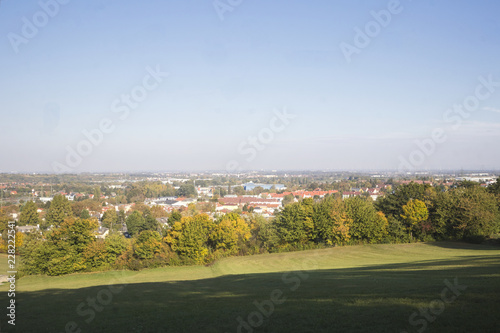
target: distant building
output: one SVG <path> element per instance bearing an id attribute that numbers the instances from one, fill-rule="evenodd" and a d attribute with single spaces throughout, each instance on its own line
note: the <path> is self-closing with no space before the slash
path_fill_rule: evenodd
<path id="1" fill-rule="evenodd" d="M 264 189 L 265 190 L 270 190 L 274 187 L 277 190 L 283 190 L 287 188 L 282 184 L 263 184 L 250 182 L 242 185 L 245 190 L 246 191 L 250 191 L 256 188 L 256 187 L 260 187 Z"/>
<path id="2" fill-rule="evenodd" d="M 24 233 L 29 233 L 34 231 L 38 231 L 39 229 L 39 225 L 35 226 L 16 226 L 16 230 L 19 232 Z"/>
<path id="3" fill-rule="evenodd" d="M 109 232 L 109 228 L 101 227 L 100 226 L 96 233 L 95 237 L 99 239 L 104 239 L 108 236 Z"/>
<path id="4" fill-rule="evenodd" d="M 163 227 L 161 228 L 169 228 L 168 219 L 167 217 L 159 217 L 161 218 L 156 218 L 157 222 Z"/>

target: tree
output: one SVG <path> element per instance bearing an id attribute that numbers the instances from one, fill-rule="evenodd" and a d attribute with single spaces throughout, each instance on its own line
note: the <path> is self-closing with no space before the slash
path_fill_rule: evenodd
<path id="1" fill-rule="evenodd" d="M 497 195 L 497 196 L 500 195 L 500 177 L 498 177 L 495 183 L 490 184 L 487 189 L 489 193 L 491 193 Z"/>
<path id="2" fill-rule="evenodd" d="M 245 193 L 245 191 L 243 187 L 241 186 L 235 186 L 232 188 L 232 192 L 237 195 L 244 195 Z"/>
<path id="3" fill-rule="evenodd" d="M 193 216 L 197 214 L 198 212 L 198 211 L 195 204 L 194 203 L 190 203 L 189 205 L 188 203 L 188 207 L 187 212 L 189 216 Z"/>
<path id="4" fill-rule="evenodd" d="M 82 211 L 80 215 L 80 218 L 85 219 L 90 219 L 91 217 L 91 216 L 88 210 L 86 209 L 82 210 Z"/>
<path id="5" fill-rule="evenodd" d="M 350 238 L 354 240 L 363 241 L 367 241 L 371 243 L 376 243 L 381 241 L 387 234 L 387 221 L 384 214 L 380 211 L 378 214 L 371 201 L 360 197 L 353 197 L 345 200 L 345 204 L 347 209 L 347 215 L 350 220 L 352 220 L 349 230 Z"/>
<path id="6" fill-rule="evenodd" d="M 410 199 L 407 204 L 402 207 L 403 211 L 401 215 L 402 218 L 405 223 L 407 229 L 410 233 L 410 238 L 413 238 L 413 231 L 422 231 L 422 227 L 421 223 L 427 220 L 429 216 L 429 212 L 424 202 L 420 200 L 416 199 Z"/>
<path id="7" fill-rule="evenodd" d="M 137 238 L 134 245 L 134 255 L 140 259 L 152 259 L 155 255 L 161 251 L 162 245 L 161 236 L 156 232 L 149 230 L 145 230 L 140 233 Z"/>
<path id="8" fill-rule="evenodd" d="M 129 203 L 139 202 L 143 202 L 146 197 L 145 196 L 142 188 L 140 188 L 138 184 L 134 184 L 130 190 L 128 190 L 126 196 L 128 204 Z"/>
<path id="9" fill-rule="evenodd" d="M 101 199 L 102 193 L 100 187 L 96 187 L 94 190 L 94 195 L 93 200 L 96 201 L 100 201 Z"/>
<path id="10" fill-rule="evenodd" d="M 105 243 L 107 258 L 107 262 L 111 264 L 116 262 L 117 258 L 123 253 L 127 250 L 128 244 L 128 240 L 121 234 L 116 233 L 112 234 L 105 239 Z"/>
<path id="11" fill-rule="evenodd" d="M 313 207 L 313 199 L 304 199 L 302 202 L 294 203 L 287 206 L 280 212 L 275 221 L 276 229 L 282 241 L 282 245 L 291 244 L 291 245 L 304 244 L 313 240 L 314 236 Z"/>
<path id="12" fill-rule="evenodd" d="M 90 212 L 96 212 L 100 213 L 102 209 L 102 207 L 98 201 L 90 200 L 91 199 L 87 199 L 80 201 L 76 201 L 71 204 L 72 209 L 74 217 L 75 216 L 81 216 L 83 210 L 86 210 Z"/>
<path id="13" fill-rule="evenodd" d="M 409 200 L 413 199 L 417 199 L 422 201 L 426 201 L 426 191 L 431 185 L 416 184 L 418 183 L 411 182 L 410 184 L 406 185 L 402 185 L 398 186 L 394 192 L 384 197 L 377 200 L 375 204 L 377 210 L 383 212 L 386 216 L 393 215 L 396 219 L 400 219 L 402 214 L 405 214 L 402 207 L 407 204 Z"/>
<path id="14" fill-rule="evenodd" d="M 35 225 L 39 224 L 40 221 L 38 213 L 36 204 L 32 201 L 27 201 L 25 205 L 22 208 L 22 210 L 20 216 L 19 225 Z"/>
<path id="15" fill-rule="evenodd" d="M 118 228 L 119 226 L 117 222 L 118 222 L 118 215 L 114 209 L 110 209 L 106 211 L 105 211 L 102 217 L 101 221 L 103 226 L 110 229 L 111 230 L 114 228 Z"/>
<path id="16" fill-rule="evenodd" d="M 178 253 L 182 257 L 198 264 L 206 262 L 209 254 L 208 242 L 210 234 L 214 224 L 210 217 L 205 214 L 201 214 L 191 217 L 183 217 L 180 222 L 175 222 L 164 239 L 166 243 L 170 246 L 172 250 Z"/>
<path id="17" fill-rule="evenodd" d="M 73 211 L 72 213 L 71 205 L 67 198 L 61 195 L 56 195 L 53 199 L 49 209 L 48 210 L 45 219 L 48 226 L 52 225 L 57 226 L 61 225 L 64 221 L 66 219 L 73 216 Z"/>
<path id="18" fill-rule="evenodd" d="M 139 211 L 135 211 L 127 217 L 126 222 L 128 231 L 130 235 L 135 236 L 141 232 L 146 230 L 157 231 L 159 227 L 157 220 L 153 216 L 149 215 L 143 216 Z"/>
<path id="19" fill-rule="evenodd" d="M 151 207 L 150 212 L 153 217 L 158 218 L 167 217 L 168 215 L 167 211 L 161 206 L 157 205 Z"/>
<path id="20" fill-rule="evenodd" d="M 282 204 L 284 207 L 289 204 L 294 202 L 295 199 L 293 195 L 291 194 L 287 194 L 289 195 L 285 195 L 283 198 Z"/>
<path id="21" fill-rule="evenodd" d="M 497 199 L 494 194 L 489 193 L 483 188 L 476 186 L 467 188 L 458 188 L 446 193 L 443 197 L 437 204 L 435 216 L 439 223 L 445 226 L 446 234 L 451 237 L 461 239 L 480 239 L 491 235 L 500 231 L 500 216 Z"/>
<path id="22" fill-rule="evenodd" d="M 352 219 L 348 217 L 347 208 L 344 202 L 339 198 L 337 199 L 329 199 L 323 201 L 328 214 L 328 219 L 323 222 L 322 228 L 319 228 L 320 233 L 319 234 L 322 239 L 326 241 L 326 243 L 330 245 L 337 244 L 343 244 L 350 240 L 349 230 L 352 223 Z"/>
<path id="23" fill-rule="evenodd" d="M 182 184 L 176 192 L 176 195 L 179 197 L 196 197 L 197 193 L 197 192 L 194 186 L 195 185 L 190 182 L 186 182 Z"/>
<path id="24" fill-rule="evenodd" d="M 120 225 L 125 225 L 126 221 L 126 215 L 124 210 L 119 210 L 117 216 L 117 224 Z"/>
<path id="25" fill-rule="evenodd" d="M 79 253 L 82 253 L 88 243 L 96 240 L 95 237 L 94 232 L 98 227 L 96 220 L 76 218 L 71 217 L 68 218 L 57 228 L 47 237 L 56 243 L 62 241 L 67 243 Z"/>
<path id="26" fill-rule="evenodd" d="M 216 251 L 219 251 L 225 255 L 231 255 L 237 253 L 243 245 L 251 236 L 249 227 L 243 219 L 238 214 L 230 213 L 221 217 L 215 224 L 211 231 L 209 239 L 212 246 Z"/>
<path id="27" fill-rule="evenodd" d="M 181 213 L 177 210 L 173 210 L 168 220 L 170 226 L 171 226 L 176 222 L 177 222 L 181 221 L 182 217 Z"/>
<path id="28" fill-rule="evenodd" d="M 144 217 L 142 215 L 139 211 L 134 211 L 126 218 L 126 222 L 128 233 L 133 236 L 139 234 L 143 229 L 144 231 L 143 226 L 145 223 Z"/>
<path id="29" fill-rule="evenodd" d="M 87 269 L 91 267 L 86 263 L 86 259 L 83 253 L 92 245 L 88 245 L 96 241 L 93 230 L 97 229 L 97 224 L 95 220 L 76 219 L 71 216 L 46 234 L 46 240 L 44 241 L 39 233 L 33 232 L 27 235 L 25 242 L 21 249 L 23 268 L 28 274 L 38 274 L 59 275 L 71 273 Z"/>
<path id="30" fill-rule="evenodd" d="M 260 186 L 255 187 L 252 191 L 252 192 L 254 195 L 258 195 L 264 192 L 265 192 L 264 188 Z"/>
<path id="31" fill-rule="evenodd" d="M 108 256 L 106 250 L 106 246 L 103 240 L 97 240 L 87 244 L 87 246 L 83 252 L 82 257 L 85 267 L 93 269 L 98 268 L 104 266 L 107 262 L 107 258 Z"/>
<path id="32" fill-rule="evenodd" d="M 251 214 L 245 216 L 247 223 L 250 228 L 251 237 L 247 244 L 251 247 L 251 253 L 258 253 L 263 250 L 270 250 L 278 245 L 280 240 L 275 227 L 275 224 L 271 222 L 266 220 L 261 214 Z"/>

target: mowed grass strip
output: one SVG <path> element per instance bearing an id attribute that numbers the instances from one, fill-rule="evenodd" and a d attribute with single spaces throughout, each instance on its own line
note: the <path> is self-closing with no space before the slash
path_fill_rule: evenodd
<path id="1" fill-rule="evenodd" d="M 426 323 L 425 332 L 498 332 L 500 328 L 498 312 L 500 301 L 500 248 L 458 243 L 441 242 L 422 244 L 352 246 L 290 253 L 227 258 L 209 267 L 171 267 L 133 272 L 110 272 L 54 277 L 26 277 L 18 280 L 16 328 L 18 332 L 65 332 L 66 325 L 73 322 L 81 332 L 239 332 L 265 332 L 417 332 L 423 324 L 412 326 L 409 322 L 410 315 L 421 308 L 428 308 L 432 301 L 440 299 L 446 280 L 453 282 L 455 278 L 467 288 L 437 316 L 433 315 Z M 280 295 L 278 304 L 265 308 L 274 293 Z M 0 304 L 7 304 L 6 289 L 3 285 L 0 290 Z M 14 331 L 2 317 L 1 332 Z M 99 294 L 104 304 L 89 305 Z M 123 289 L 108 287 L 110 283 L 119 285 L 124 284 Z M 242 321 L 256 325 L 243 328 Z M 255 304 L 264 305 L 264 312 Z"/>

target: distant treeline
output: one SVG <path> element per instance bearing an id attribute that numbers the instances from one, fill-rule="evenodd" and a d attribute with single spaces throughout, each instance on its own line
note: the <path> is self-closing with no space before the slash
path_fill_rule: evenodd
<path id="1" fill-rule="evenodd" d="M 370 198 L 354 197 L 343 200 L 338 197 L 330 196 L 320 200 L 307 199 L 287 205 L 273 218 L 268 220 L 257 214 L 240 215 L 232 212 L 214 219 L 207 215 L 193 212 L 191 216 L 183 216 L 178 212 L 173 212 L 169 218 L 170 229 L 161 228 L 149 211 L 135 211 L 124 219 L 132 236 L 129 240 L 116 231 L 105 239 L 96 239 L 94 233 L 98 222 L 84 217 L 75 217 L 70 205 L 62 196 L 52 202 L 46 216 L 53 228 L 43 234 L 33 233 L 26 235 L 20 248 L 23 263 L 22 272 L 26 274 L 39 274 L 58 275 L 76 272 L 112 269 L 137 269 L 170 265 L 207 264 L 227 256 L 298 250 L 350 244 L 375 243 L 399 243 L 441 240 L 465 240 L 479 242 L 500 232 L 500 178 L 496 183 L 485 189 L 476 183 L 466 182 L 455 188 L 445 191 L 429 186 L 413 183 L 397 187 L 393 192 L 374 202 Z"/>

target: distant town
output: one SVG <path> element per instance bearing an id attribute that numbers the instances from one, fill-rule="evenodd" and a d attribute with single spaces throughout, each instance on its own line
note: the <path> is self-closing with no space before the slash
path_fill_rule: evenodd
<path id="1" fill-rule="evenodd" d="M 253 172 L 239 174 L 201 173 L 89 174 L 71 175 L 17 174 L 0 174 L 0 187 L 2 196 L 0 202 L 2 211 L 8 213 L 9 219 L 17 221 L 17 230 L 26 233 L 43 226 L 46 212 L 55 195 L 61 195 L 71 202 L 75 215 L 80 216 L 84 210 L 99 222 L 99 227 L 96 231 L 96 238 L 105 238 L 109 233 L 109 226 L 104 226 L 102 222 L 107 211 L 123 212 L 126 216 L 135 210 L 144 211 L 144 206 L 152 210 L 159 224 L 168 229 L 168 217 L 173 212 L 205 213 L 213 218 L 232 212 L 240 214 L 258 214 L 269 219 L 287 205 L 307 198 L 321 199 L 327 196 L 334 196 L 344 199 L 352 197 L 369 198 L 374 201 L 392 192 L 395 186 L 412 183 L 429 185 L 445 191 L 464 181 L 475 182 L 482 187 L 486 187 L 496 182 L 498 175 L 493 172 L 465 172 L 445 173 L 418 172 L 411 175 L 399 175 L 390 173 L 310 172 L 299 173 L 271 172 L 267 173 Z M 40 223 L 36 225 L 23 225 L 20 220 L 20 208 L 28 201 L 36 203 Z M 127 234 L 126 223 L 119 226 L 121 231 Z"/>

